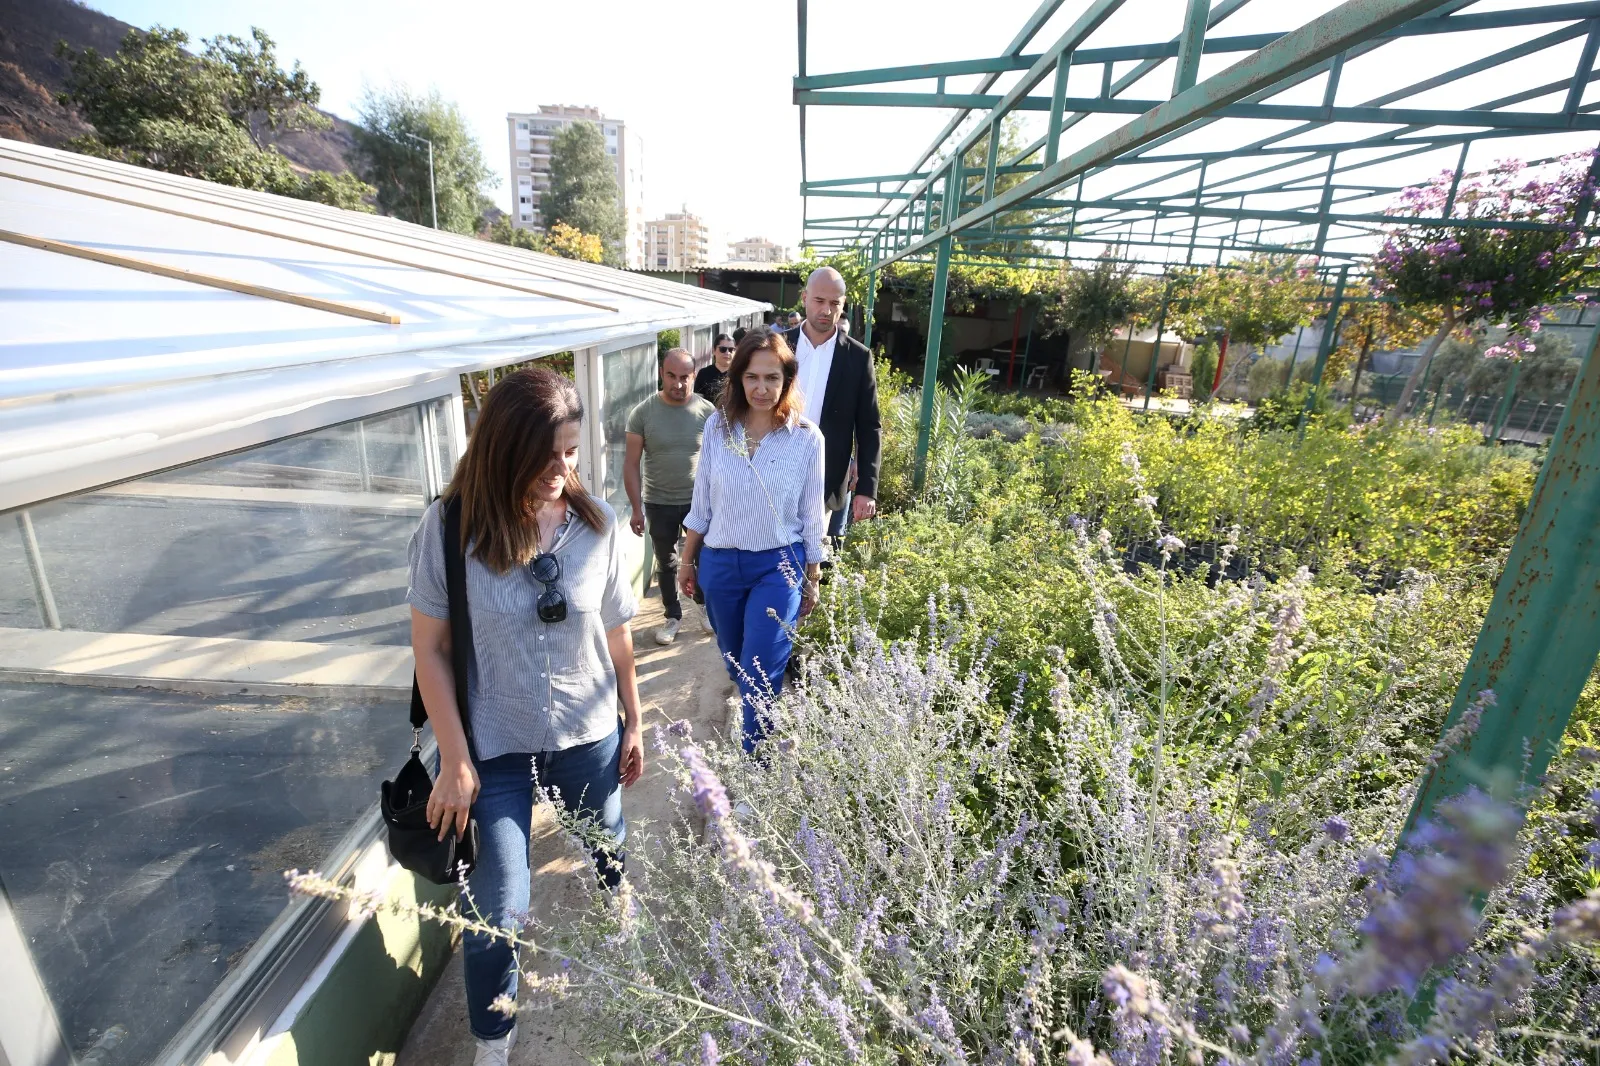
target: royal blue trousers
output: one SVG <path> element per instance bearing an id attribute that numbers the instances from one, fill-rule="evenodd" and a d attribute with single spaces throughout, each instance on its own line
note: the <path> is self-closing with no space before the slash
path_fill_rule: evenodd
<path id="1" fill-rule="evenodd" d="M 758 551 L 706 547 L 699 553 L 698 580 L 724 661 L 739 691 L 742 710 L 742 743 L 748 753 L 766 735 L 766 705 L 781 689 L 792 650 L 791 631 L 798 621 L 805 560 L 803 545 L 797 543 L 786 548 Z"/>
<path id="2" fill-rule="evenodd" d="M 622 845 L 626 832 L 621 803 L 619 730 L 598 741 L 552 752 L 508 754 L 474 763 L 481 785 L 470 814 L 478 822 L 480 855 L 468 881 L 471 903 L 463 894 L 462 911 L 471 915 L 473 906 L 492 925 L 519 931 L 529 911 L 531 886 L 529 843 L 535 784 L 542 790 L 555 789 L 563 808 L 597 823 L 613 844 L 613 850 L 594 853 L 598 878 L 608 887 L 615 887 L 622 875 Z M 477 1038 L 493 1039 L 506 1035 L 514 1020 L 490 1008 L 497 996 L 518 994 L 517 952 L 503 941 L 470 931 L 463 935 L 464 975 L 470 1029 Z"/>

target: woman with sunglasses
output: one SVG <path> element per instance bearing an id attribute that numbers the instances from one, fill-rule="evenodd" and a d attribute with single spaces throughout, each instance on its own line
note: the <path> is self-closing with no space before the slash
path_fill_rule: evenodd
<path id="1" fill-rule="evenodd" d="M 527 369 L 510 375 L 492 388 L 456 473 L 443 497 L 428 508 L 411 542 L 409 591 L 416 676 L 439 749 L 439 771 L 428 805 L 429 822 L 443 835 L 452 827 L 464 833 L 470 815 L 479 825 L 479 854 L 464 893 L 491 924 L 516 929 L 530 904 L 529 834 L 534 795 L 555 793 L 563 807 L 598 826 L 607 844 L 594 853 L 598 879 L 610 889 L 621 883 L 625 830 L 620 791 L 643 775 L 639 699 L 630 626 L 637 607 L 621 562 L 618 521 L 609 505 L 586 492 L 575 473 L 582 408 L 574 383 L 549 370 Z M 498 997 L 517 995 L 515 951 L 502 941 L 469 932 L 462 938 L 469 1025 L 478 1043 L 475 1063 L 503 1064 L 516 1035 L 513 1019 L 491 1008 Z M 468 680 L 467 729 L 456 702 L 444 550 L 444 512 L 459 507 L 473 663 Z"/>
<path id="2" fill-rule="evenodd" d="M 725 662 L 741 696 L 743 748 L 751 752 L 766 734 L 768 702 L 781 690 L 792 649 L 792 628 L 816 605 L 826 519 L 824 507 L 824 446 L 821 431 L 803 417 L 803 403 L 795 383 L 799 368 L 782 335 L 763 327 L 749 332 L 737 346 L 719 407 L 706 421 L 690 511 L 684 521 L 685 543 L 679 581 L 685 596 L 701 591 Z"/>
<path id="3" fill-rule="evenodd" d="M 712 362 L 699 370 L 694 380 L 693 388 L 696 393 L 713 403 L 720 401 L 729 368 L 736 350 L 736 343 L 733 337 L 725 333 L 719 333 L 716 338 Z"/>

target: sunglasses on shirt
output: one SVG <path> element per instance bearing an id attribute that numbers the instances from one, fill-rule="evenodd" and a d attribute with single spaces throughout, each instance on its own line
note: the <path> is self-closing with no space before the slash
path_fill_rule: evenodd
<path id="1" fill-rule="evenodd" d="M 536 556 L 529 564 L 530 574 L 547 588 L 539 597 L 536 606 L 537 614 L 541 621 L 552 624 L 564 621 L 567 616 L 567 603 L 563 594 L 555 585 L 561 578 L 561 565 L 558 557 L 550 553 L 543 553 Z"/>

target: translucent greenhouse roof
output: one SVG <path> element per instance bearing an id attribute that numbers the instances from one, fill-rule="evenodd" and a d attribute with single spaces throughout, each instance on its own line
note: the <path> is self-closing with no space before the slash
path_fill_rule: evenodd
<path id="1" fill-rule="evenodd" d="M 454 391 L 455 375 L 560 351 L 651 340 L 659 329 L 710 326 L 761 311 L 766 304 L 596 265 L 543 256 L 386 218 L 227 187 L 0 138 L 0 509 L 148 470 L 182 452 L 193 457 L 257 443 L 265 425 L 297 414 L 304 429 Z"/>
<path id="2" fill-rule="evenodd" d="M 1114 246 L 1119 257 L 1151 264 L 1220 262 L 1255 251 L 1300 251 L 1345 261 L 1371 253 L 1397 191 L 1447 172 L 1467 178 L 1505 158 L 1547 162 L 1600 143 L 1600 3 L 1518 3 L 1507 0 L 1296 0 L 1048 0 L 1014 19 L 1015 35 L 982 45 L 985 22 L 956 39 L 977 55 L 864 70 L 811 73 L 806 38 L 817 39 L 814 59 L 822 59 L 840 18 L 807 18 L 808 0 L 801 0 L 801 66 L 793 88 L 800 115 L 807 243 L 822 252 L 876 248 L 875 262 L 925 256 L 945 236 L 983 240 L 990 250 L 1010 240 L 1017 254 L 1089 259 Z M 924 124 L 934 136 L 919 159 L 878 159 L 864 130 L 888 124 Z"/>

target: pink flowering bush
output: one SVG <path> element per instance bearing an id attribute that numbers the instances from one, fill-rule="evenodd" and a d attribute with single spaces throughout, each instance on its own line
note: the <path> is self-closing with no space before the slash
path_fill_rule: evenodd
<path id="1" fill-rule="evenodd" d="M 1451 333 L 1482 325 L 1503 324 L 1510 328 L 1506 339 L 1487 354 L 1513 357 L 1531 351 L 1549 303 L 1569 296 L 1579 284 L 1592 255 L 1582 242 L 1579 213 L 1595 191 L 1588 172 L 1592 151 L 1565 157 L 1552 175 L 1530 176 L 1521 161 L 1502 161 L 1482 176 L 1464 179 L 1455 193 L 1449 217 L 1469 225 L 1430 225 L 1425 221 L 1392 228 L 1373 262 L 1375 291 L 1409 309 L 1426 309 L 1438 317 L 1440 327 L 1410 376 L 1395 412 L 1403 411 L 1439 345 Z M 1454 174 L 1446 171 L 1424 186 L 1407 189 L 1387 213 L 1425 219 L 1444 214 Z"/>

